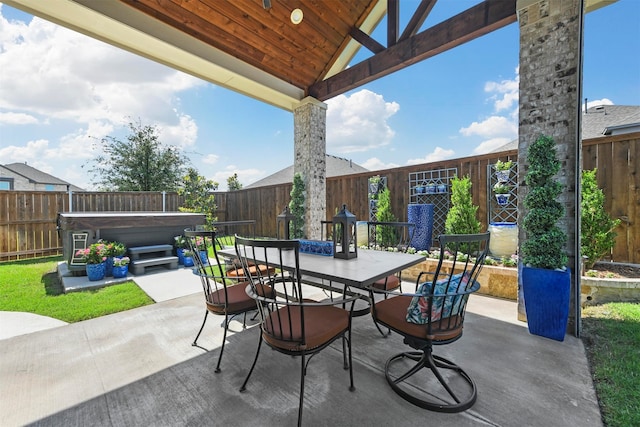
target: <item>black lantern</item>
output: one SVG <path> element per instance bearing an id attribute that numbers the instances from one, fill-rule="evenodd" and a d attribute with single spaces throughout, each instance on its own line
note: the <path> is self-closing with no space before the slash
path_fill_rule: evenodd
<path id="1" fill-rule="evenodd" d="M 357 252 L 356 219 L 355 215 L 348 211 L 346 205 L 343 205 L 341 211 L 333 217 L 333 232 L 334 258 L 347 259 L 357 258 Z"/>
<path id="2" fill-rule="evenodd" d="M 277 238 L 281 239 L 290 240 L 290 226 L 291 222 L 296 218 L 290 211 L 287 205 L 282 212 L 282 213 L 277 216 Z M 281 223 L 283 226 L 283 232 L 282 237 L 280 232 L 281 228 Z"/>

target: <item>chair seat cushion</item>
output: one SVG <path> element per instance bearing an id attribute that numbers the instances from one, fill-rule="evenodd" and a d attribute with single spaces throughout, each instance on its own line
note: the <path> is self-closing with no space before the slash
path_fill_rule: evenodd
<path id="1" fill-rule="evenodd" d="M 263 338 L 271 346 L 289 351 L 312 350 L 329 342 L 347 330 L 349 326 L 349 311 L 333 306 L 304 306 L 304 312 L 305 336 L 303 341 L 301 323 L 301 306 L 288 306 L 271 313 L 263 323 Z"/>
<path id="2" fill-rule="evenodd" d="M 245 289 L 248 283 L 249 282 L 242 282 L 236 284 L 227 286 L 227 291 L 228 301 L 225 300 L 225 295 L 224 288 L 221 288 L 216 291 L 210 293 L 207 298 L 207 309 L 214 314 L 233 314 L 245 312 L 256 308 L 256 301 L 247 295 Z"/>
<path id="3" fill-rule="evenodd" d="M 393 290 L 399 287 L 400 283 L 400 279 L 396 274 L 385 277 L 387 278 L 379 279 L 378 281 L 374 282 L 372 286 L 377 289 L 388 290 Z"/>
<path id="4" fill-rule="evenodd" d="M 253 277 L 255 277 L 259 271 L 261 276 L 272 274 L 275 272 L 275 269 L 262 264 L 260 265 L 253 265 L 249 267 L 249 274 Z M 242 268 L 237 268 L 226 271 L 226 275 L 229 277 L 247 277 L 247 276 Z"/>
<path id="5" fill-rule="evenodd" d="M 456 316 L 449 318 L 443 318 L 438 321 L 432 322 L 432 334 L 428 335 L 428 328 L 423 324 L 410 323 L 406 319 L 406 312 L 412 298 L 411 296 L 395 296 L 375 303 L 375 315 L 377 320 L 402 334 L 426 340 L 430 339 L 434 341 L 444 341 L 449 340 L 458 336 L 462 333 L 462 318 Z"/>
<path id="6" fill-rule="evenodd" d="M 436 281 L 435 285 L 431 282 L 425 282 L 420 285 L 416 293 L 423 296 L 413 296 L 406 312 L 406 321 L 419 324 L 424 324 L 433 321 L 439 320 L 442 316 L 447 317 L 456 314 L 462 301 L 462 296 L 456 295 L 452 295 L 466 288 L 470 278 L 469 274 L 467 272 L 458 274 Z M 429 299 L 433 294 L 431 309 L 429 314 Z"/>

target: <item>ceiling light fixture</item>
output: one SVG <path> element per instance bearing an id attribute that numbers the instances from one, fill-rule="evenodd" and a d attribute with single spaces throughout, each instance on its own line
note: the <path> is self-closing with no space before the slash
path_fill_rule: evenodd
<path id="1" fill-rule="evenodd" d="M 303 19 L 303 13 L 301 9 L 297 8 L 291 12 L 290 18 L 291 22 L 295 25 L 297 25 L 301 23 Z"/>

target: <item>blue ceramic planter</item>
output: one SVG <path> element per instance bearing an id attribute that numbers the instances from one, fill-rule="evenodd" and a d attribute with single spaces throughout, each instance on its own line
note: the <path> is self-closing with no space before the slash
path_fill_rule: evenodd
<path id="1" fill-rule="evenodd" d="M 180 265 L 184 265 L 184 249 L 182 248 L 176 248 L 176 254 L 178 258 L 178 264 Z"/>
<path id="2" fill-rule="evenodd" d="M 560 271 L 522 266 L 522 282 L 529 333 L 560 341 L 564 341 L 568 320 L 570 292 L 570 270 Z"/>
<path id="3" fill-rule="evenodd" d="M 434 204 L 410 204 L 408 207 L 408 222 L 414 223 L 416 225 L 411 242 L 411 246 L 418 250 L 430 250 L 432 243 L 432 238 L 434 214 Z"/>
<path id="4" fill-rule="evenodd" d="M 186 267 L 190 267 L 194 266 L 194 261 L 192 257 L 190 256 L 185 256 L 184 259 L 184 266 Z"/>
<path id="5" fill-rule="evenodd" d="M 127 277 L 128 271 L 128 265 L 124 265 L 126 266 L 114 266 L 113 269 L 113 277 L 116 278 L 122 278 Z"/>
<path id="6" fill-rule="evenodd" d="M 107 257 L 105 261 L 104 260 L 105 266 L 105 277 L 108 277 L 113 276 L 113 257 Z"/>
<path id="7" fill-rule="evenodd" d="M 104 279 L 106 270 L 106 267 L 104 262 L 97 264 L 86 264 L 86 271 L 89 281 L 96 281 Z"/>

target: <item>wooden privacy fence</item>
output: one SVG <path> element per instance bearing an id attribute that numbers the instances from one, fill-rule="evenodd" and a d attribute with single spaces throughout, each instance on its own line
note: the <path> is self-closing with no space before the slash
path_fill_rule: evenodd
<path id="1" fill-rule="evenodd" d="M 603 189 L 606 199 L 605 209 L 611 216 L 622 220 L 611 259 L 618 262 L 640 263 L 640 167 L 640 133 L 583 140 L 583 169 L 598 168 L 598 186 Z M 483 229 L 487 229 L 491 193 L 488 187 L 488 166 L 500 159 L 517 161 L 517 150 L 503 152 L 337 177 L 327 178 L 327 219 L 331 219 L 338 208 L 345 204 L 358 220 L 369 220 L 368 179 L 376 174 L 386 177 L 394 213 L 399 221 L 407 221 L 407 206 L 411 201 L 409 175 L 417 172 L 456 168 L 458 176 L 469 176 L 472 182 L 473 203 L 478 206 L 478 216 Z M 61 254 L 62 250 L 55 223 L 58 212 L 70 210 L 68 193 L 0 191 L 0 261 Z M 217 209 L 215 214 L 219 221 L 244 220 L 256 220 L 256 235 L 276 237 L 276 217 L 289 202 L 292 185 L 288 184 L 214 193 Z M 71 203 L 74 212 L 111 211 L 177 211 L 182 202 L 181 197 L 174 193 L 140 192 L 73 192 Z"/>

